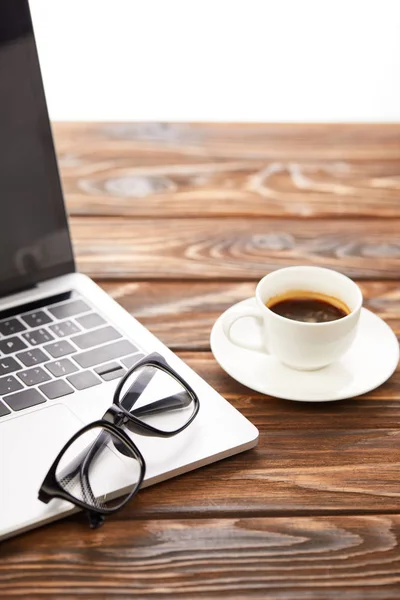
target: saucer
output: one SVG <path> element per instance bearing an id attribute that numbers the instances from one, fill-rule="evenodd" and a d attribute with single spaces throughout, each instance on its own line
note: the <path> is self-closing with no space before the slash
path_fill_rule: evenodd
<path id="1" fill-rule="evenodd" d="M 214 324 L 210 337 L 211 349 L 216 360 L 229 375 L 242 384 L 258 392 L 283 399 L 309 402 L 341 400 L 367 393 L 384 383 L 394 373 L 399 361 L 399 344 L 395 335 L 389 326 L 379 317 L 367 309 L 362 308 L 356 337 L 351 347 L 339 361 L 316 371 L 298 371 L 283 364 L 276 358 L 265 353 L 245 349 L 229 341 L 223 333 L 221 315 Z M 241 339 L 248 337 L 260 339 L 260 332 L 254 319 L 250 317 L 244 317 L 232 325 L 231 332 L 232 338 Z M 238 303 L 227 310 L 228 312 L 240 306 L 256 306 L 254 297 Z"/>

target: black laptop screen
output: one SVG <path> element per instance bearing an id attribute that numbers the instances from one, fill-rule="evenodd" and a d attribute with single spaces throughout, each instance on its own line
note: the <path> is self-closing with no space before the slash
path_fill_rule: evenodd
<path id="1" fill-rule="evenodd" d="M 30 16 L 27 0 L 0 0 L 0 296 L 35 284 L 46 279 L 66 273 L 74 269 L 72 252 L 58 172 Z"/>

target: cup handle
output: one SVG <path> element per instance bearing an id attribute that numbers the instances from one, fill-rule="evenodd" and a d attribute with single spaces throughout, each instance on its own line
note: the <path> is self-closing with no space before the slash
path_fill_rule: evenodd
<path id="1" fill-rule="evenodd" d="M 239 308 L 224 315 L 222 321 L 222 328 L 225 335 L 230 342 L 240 347 L 261 352 L 267 352 L 263 342 L 260 343 L 248 341 L 243 339 L 241 340 L 234 339 L 231 335 L 231 329 L 234 323 L 240 319 L 246 317 L 250 317 L 255 319 L 261 329 L 263 322 L 263 318 L 258 309 L 250 307 L 244 307 L 240 310 Z"/>

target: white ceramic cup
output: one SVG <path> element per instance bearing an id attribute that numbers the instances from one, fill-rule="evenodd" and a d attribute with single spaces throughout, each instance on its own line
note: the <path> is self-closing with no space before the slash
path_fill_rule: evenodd
<path id="1" fill-rule="evenodd" d="M 360 288 L 349 277 L 330 269 L 311 266 L 294 266 L 280 269 L 272 272 L 263 277 L 257 285 L 255 297 L 257 306 L 238 308 L 225 314 L 222 321 L 223 331 L 231 342 L 242 347 L 267 353 L 277 357 L 282 363 L 299 370 L 313 370 L 321 368 L 339 359 L 350 347 L 355 337 L 363 300 Z M 276 314 L 266 306 L 271 299 L 291 291 L 299 291 L 320 293 L 336 298 L 345 304 L 351 310 L 346 316 L 334 321 L 317 323 L 296 321 Z M 261 342 L 248 338 L 239 339 L 231 337 L 231 328 L 235 322 L 244 317 L 251 317 L 255 319 L 261 331 Z"/>

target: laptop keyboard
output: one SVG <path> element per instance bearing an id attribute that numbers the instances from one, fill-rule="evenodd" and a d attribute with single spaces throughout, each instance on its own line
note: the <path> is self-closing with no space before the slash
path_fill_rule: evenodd
<path id="1" fill-rule="evenodd" d="M 70 395 L 80 391 L 120 377 L 143 355 L 138 348 L 100 315 L 81 297 L 75 292 L 68 292 L 50 298 L 44 299 L 0 312 L 0 418 L 14 411 L 20 411 L 45 402 Z"/>

